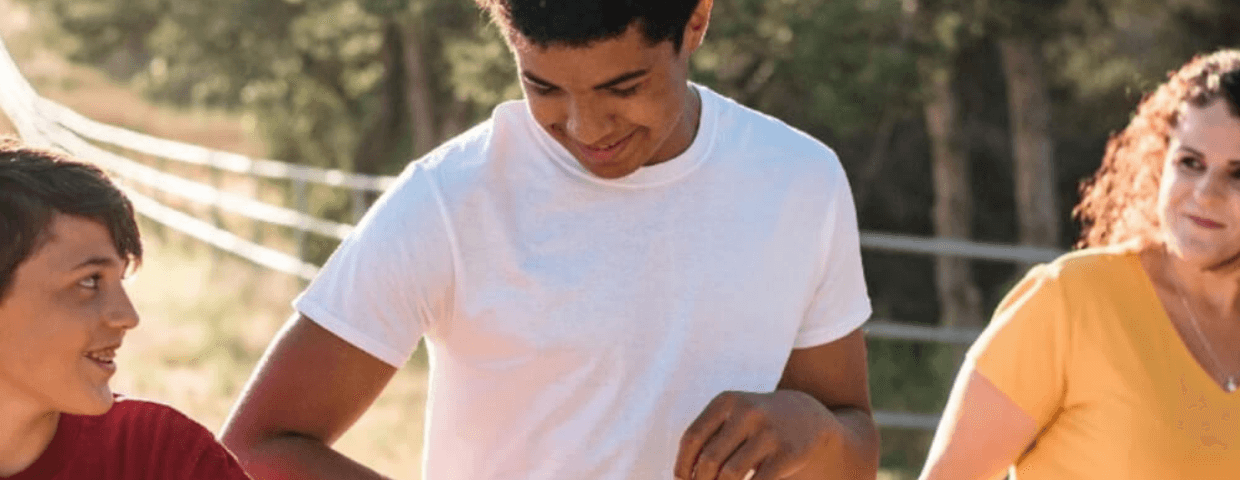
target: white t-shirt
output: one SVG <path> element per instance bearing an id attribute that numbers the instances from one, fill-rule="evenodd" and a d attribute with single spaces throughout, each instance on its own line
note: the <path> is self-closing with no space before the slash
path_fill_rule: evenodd
<path id="1" fill-rule="evenodd" d="M 703 103 L 699 131 L 690 147 L 678 157 L 612 181 L 593 176 L 535 122 L 523 100 L 498 105 L 490 119 L 411 164 L 335 252 L 318 277 L 294 303 L 297 310 L 345 340 L 393 366 L 403 366 L 423 335 L 428 341 L 430 369 L 423 476 L 429 480 L 482 479 L 669 479 L 682 432 L 716 394 L 728 390 L 766 392 L 775 388 L 792 349 L 826 344 L 856 330 L 871 313 L 861 266 L 855 211 L 844 171 L 832 150 L 805 134 L 698 85 Z"/>

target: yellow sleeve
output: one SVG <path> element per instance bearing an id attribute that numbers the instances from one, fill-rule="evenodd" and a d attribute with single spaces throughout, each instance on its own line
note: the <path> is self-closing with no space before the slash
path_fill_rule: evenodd
<path id="1" fill-rule="evenodd" d="M 1040 265 L 1032 269 L 1025 277 L 1002 301 L 985 331 L 969 350 L 967 361 L 972 363 L 976 371 L 989 380 L 1034 419 L 1040 429 L 1047 425 L 1060 408 L 1065 394 L 1067 365 L 1070 354 L 1070 324 L 1063 294 L 1063 284 L 1060 280 L 1057 266 Z"/>

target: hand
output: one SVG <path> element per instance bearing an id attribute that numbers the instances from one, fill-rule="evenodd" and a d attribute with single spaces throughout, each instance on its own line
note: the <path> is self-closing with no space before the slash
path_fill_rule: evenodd
<path id="1" fill-rule="evenodd" d="M 834 417 L 830 411 L 811 395 L 794 390 L 779 390 L 769 393 L 724 392 L 714 398 L 683 435 L 674 469 L 675 476 L 681 480 L 771 480 L 786 478 L 798 472 L 825 446 L 833 430 Z"/>

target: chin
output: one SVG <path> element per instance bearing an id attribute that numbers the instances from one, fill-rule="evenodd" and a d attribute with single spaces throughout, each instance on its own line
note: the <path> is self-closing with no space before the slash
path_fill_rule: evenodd
<path id="1" fill-rule="evenodd" d="M 87 388 L 79 397 L 76 401 L 61 410 L 64 413 L 76 415 L 83 415 L 92 416 L 105 414 L 113 406 L 114 398 L 111 389 L 106 384 L 102 387 L 95 387 Z"/>
<path id="2" fill-rule="evenodd" d="M 591 165 L 581 161 L 582 166 L 593 175 L 600 178 L 611 180 L 618 179 L 630 175 L 638 169 L 625 165 L 608 165 L 600 167 Z"/>
<path id="3" fill-rule="evenodd" d="M 1229 265 L 1235 266 L 1240 260 L 1240 251 L 1226 251 L 1216 248 L 1203 248 L 1204 246 L 1180 243 L 1173 248 L 1176 255 L 1180 260 L 1204 270 L 1225 267 Z"/>

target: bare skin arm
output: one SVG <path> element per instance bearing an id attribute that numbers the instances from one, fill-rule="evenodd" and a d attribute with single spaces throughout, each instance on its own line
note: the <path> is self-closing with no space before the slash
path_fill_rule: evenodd
<path id="1" fill-rule="evenodd" d="M 700 480 L 743 480 L 753 470 L 753 480 L 843 478 L 872 479 L 876 477 L 878 461 L 878 433 L 872 418 L 868 388 L 865 342 L 862 331 L 858 330 L 827 345 L 793 351 L 776 391 L 763 393 L 726 392 L 716 397 L 684 434 L 675 469 L 677 478 Z"/>
<path id="2" fill-rule="evenodd" d="M 1002 478 L 1020 454 L 1026 450 L 1037 434 L 1037 423 L 1005 394 L 985 377 L 970 368 L 961 369 L 937 431 L 920 480 L 981 480 Z"/>
<path id="3" fill-rule="evenodd" d="M 253 477 L 268 480 L 316 479 L 371 480 L 384 478 L 377 473 L 333 450 L 331 446 L 369 407 L 395 373 L 397 369 L 360 350 L 301 315 L 277 335 L 261 361 L 221 432 L 221 438 Z"/>

